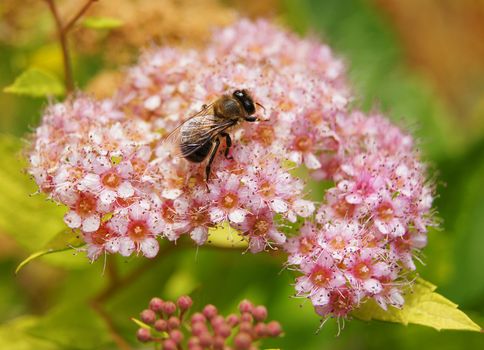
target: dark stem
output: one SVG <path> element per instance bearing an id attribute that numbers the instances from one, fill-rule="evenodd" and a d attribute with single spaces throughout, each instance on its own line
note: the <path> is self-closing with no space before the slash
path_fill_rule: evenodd
<path id="1" fill-rule="evenodd" d="M 62 54 L 63 58 L 64 72 L 65 85 L 66 91 L 69 95 L 73 91 L 74 87 L 72 71 L 72 67 L 68 47 L 66 34 L 63 29 L 63 25 L 55 4 L 53 0 L 44 0 L 46 1 L 53 16 L 56 24 L 57 32 L 61 46 Z"/>
<path id="2" fill-rule="evenodd" d="M 90 304 L 94 311 L 103 319 L 107 326 L 109 330 L 111 336 L 113 340 L 116 344 L 119 349 L 124 350 L 132 350 L 131 346 L 119 333 L 112 319 L 108 313 L 104 309 L 100 303 L 94 300 Z"/>
<path id="3" fill-rule="evenodd" d="M 119 349 L 124 350 L 130 350 L 132 349 L 129 343 L 122 337 L 117 329 L 115 324 L 108 312 L 104 309 L 101 300 L 95 298 L 91 300 L 90 304 L 93 309 L 104 321 L 108 328 L 110 334 L 113 340 L 116 344 Z M 116 261 L 114 256 L 107 256 L 107 275 L 109 279 L 108 287 L 117 286 L 120 280 L 119 273 Z"/>
<path id="4" fill-rule="evenodd" d="M 81 17 L 82 17 L 89 8 L 93 3 L 99 1 L 97 0 L 87 0 L 87 1 L 84 5 L 78 12 L 63 28 L 64 33 L 68 33 L 73 26 L 79 19 Z"/>
<path id="5" fill-rule="evenodd" d="M 124 276 L 120 276 L 117 268 L 116 261 L 114 256 L 109 256 L 107 263 L 107 275 L 109 279 L 109 282 L 105 288 L 90 301 L 90 304 L 94 311 L 103 319 L 107 326 L 113 340 L 120 350 L 131 350 L 132 348 L 130 344 L 122 337 L 117 329 L 115 324 L 108 312 L 103 308 L 103 304 L 117 293 L 122 290 L 140 277 L 157 263 L 157 259 L 150 259 Z M 159 256 L 162 257 L 173 251 L 175 247 L 167 243 L 166 245 L 162 246 L 159 252 Z"/>
<path id="6" fill-rule="evenodd" d="M 65 85 L 66 91 L 69 95 L 74 89 L 74 82 L 73 78 L 72 67 L 68 45 L 67 39 L 67 35 L 69 31 L 81 16 L 85 13 L 92 3 L 99 0 L 88 0 L 85 4 L 71 20 L 64 26 L 63 25 L 56 6 L 54 0 L 43 0 L 47 3 L 56 23 L 57 33 L 60 43 L 62 52 L 64 69 Z"/>

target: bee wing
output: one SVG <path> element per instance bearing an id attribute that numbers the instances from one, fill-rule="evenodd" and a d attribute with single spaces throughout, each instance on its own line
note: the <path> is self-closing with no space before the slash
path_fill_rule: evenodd
<path id="1" fill-rule="evenodd" d="M 172 144 L 176 150 L 174 154 L 175 156 L 186 157 L 192 154 L 201 148 L 209 141 L 218 135 L 218 134 L 234 124 L 234 120 L 217 117 L 212 114 L 197 114 L 184 122 L 168 135 L 164 142 Z M 183 150 L 179 147 L 183 144 Z"/>
<path id="2" fill-rule="evenodd" d="M 187 123 L 192 119 L 197 117 L 206 115 L 211 114 L 213 114 L 213 103 L 209 105 L 204 105 L 204 107 L 198 112 L 191 116 L 186 120 L 181 123 L 164 138 L 163 143 L 175 145 L 179 143 L 180 134 L 180 130 L 183 125 Z"/>

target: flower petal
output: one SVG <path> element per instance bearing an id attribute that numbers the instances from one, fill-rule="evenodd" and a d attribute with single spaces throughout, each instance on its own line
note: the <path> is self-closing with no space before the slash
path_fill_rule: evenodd
<path id="1" fill-rule="evenodd" d="M 74 211 L 73 212 L 72 210 L 67 213 L 66 213 L 64 217 L 64 221 L 67 225 L 69 227 L 75 229 L 73 228 L 78 228 L 81 226 L 82 220 L 80 216 Z"/>
<path id="2" fill-rule="evenodd" d="M 154 258 L 157 254 L 159 250 L 159 244 L 158 242 L 155 238 L 149 237 L 141 241 L 140 248 L 146 258 Z"/>
<path id="3" fill-rule="evenodd" d="M 100 224 L 100 217 L 98 214 L 94 214 L 87 217 L 83 220 L 82 226 L 82 230 L 86 232 L 93 232 L 97 230 L 99 228 Z"/>
<path id="4" fill-rule="evenodd" d="M 230 212 L 228 216 L 229 220 L 233 222 L 234 223 L 241 223 L 243 222 L 245 218 L 247 213 L 245 210 L 241 209 L 236 209 L 231 212 Z"/>

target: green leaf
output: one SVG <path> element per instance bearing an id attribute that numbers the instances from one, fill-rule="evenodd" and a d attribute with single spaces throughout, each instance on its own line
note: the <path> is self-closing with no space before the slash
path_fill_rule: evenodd
<path id="1" fill-rule="evenodd" d="M 27 166 L 25 159 L 21 156 L 22 142 L 13 136 L 0 135 L 0 187 L 2 195 L 0 197 L 0 230 L 11 237 L 23 247 L 32 252 L 44 246 L 56 235 L 66 227 L 62 219 L 65 209 L 46 199 L 44 195 L 32 195 L 37 189 L 35 183 L 26 175 L 24 170 Z"/>
<path id="2" fill-rule="evenodd" d="M 108 17 L 88 17 L 83 21 L 83 25 L 88 28 L 93 29 L 112 29 L 117 28 L 123 25 L 123 23 L 120 19 Z"/>
<path id="3" fill-rule="evenodd" d="M 239 231 L 231 227 L 228 222 L 225 221 L 220 225 L 214 228 L 209 229 L 208 244 L 214 246 L 224 248 L 247 248 L 248 244 L 247 240 L 243 237 Z"/>
<path id="4" fill-rule="evenodd" d="M 131 317 L 131 320 L 137 325 L 142 328 L 148 329 L 150 330 L 154 329 L 151 326 L 133 317 Z"/>
<path id="5" fill-rule="evenodd" d="M 58 350 L 59 348 L 53 343 L 47 340 L 41 339 L 31 335 L 26 330 L 36 324 L 38 317 L 32 316 L 23 316 L 3 324 L 0 327 L 0 349 L 21 350 L 29 350 L 33 349 L 40 350 Z"/>
<path id="6" fill-rule="evenodd" d="M 484 138 L 480 143 L 475 145 L 465 157 L 440 163 L 438 168 L 442 175 L 440 177 L 447 186 L 439 188 L 439 196 L 437 203 L 439 213 L 444 219 L 444 226 L 446 231 L 443 238 L 448 240 L 448 248 L 429 246 L 433 255 L 427 255 L 428 265 L 435 269 L 439 267 L 448 265 L 447 274 L 443 274 L 438 284 L 445 295 L 452 295 L 453 300 L 465 305 L 478 305 L 484 292 L 484 276 L 482 247 L 484 247 L 484 236 L 483 232 L 484 222 L 484 189 L 482 185 L 484 181 Z"/>
<path id="7" fill-rule="evenodd" d="M 28 328 L 27 332 L 34 337 L 47 340 L 57 345 L 55 349 L 114 349 L 107 324 L 86 302 L 71 302 L 57 305 L 44 316 L 39 318 L 37 322 Z"/>
<path id="8" fill-rule="evenodd" d="M 63 84 L 55 75 L 48 71 L 38 68 L 29 68 L 15 79 L 14 83 L 4 88 L 3 91 L 9 93 L 32 96 L 33 97 L 43 97 L 47 95 L 62 95 L 65 91 Z"/>
<path id="9" fill-rule="evenodd" d="M 411 290 L 405 296 L 405 303 L 403 309 L 390 308 L 386 311 L 382 309 L 372 300 L 365 303 L 357 310 L 352 315 L 364 321 L 377 320 L 405 324 L 417 324 L 434 328 L 438 330 L 463 330 L 481 332 L 481 327 L 475 323 L 463 312 L 457 308 L 458 306 L 441 295 L 434 292 L 437 287 L 426 281 L 419 278 Z"/>
<path id="10" fill-rule="evenodd" d="M 0 198 L 0 230 L 4 233 L 10 235 L 18 243 L 31 252 L 45 246 L 61 231 L 66 228 L 62 218 L 65 211 L 64 207 L 59 206 L 46 199 L 44 195 L 32 195 L 37 189 L 33 181 L 26 175 L 24 170 L 27 166 L 24 159 L 21 155 L 22 142 L 13 136 L 0 135 L 0 187 L 2 191 Z"/>
<path id="11" fill-rule="evenodd" d="M 33 260 L 41 257 L 45 255 L 62 252 L 69 250 L 79 248 L 86 244 L 78 235 L 71 231 L 63 231 L 56 236 L 55 236 L 51 242 L 43 249 L 30 255 L 18 265 L 15 271 L 16 274 L 24 267 Z"/>

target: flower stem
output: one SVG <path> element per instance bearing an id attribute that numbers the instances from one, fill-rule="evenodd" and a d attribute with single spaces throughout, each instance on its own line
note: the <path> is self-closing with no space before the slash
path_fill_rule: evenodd
<path id="1" fill-rule="evenodd" d="M 63 27 L 63 31 L 66 33 L 68 33 L 73 26 L 79 19 L 81 17 L 82 17 L 89 8 L 93 3 L 99 1 L 97 0 L 87 0 L 87 1 L 84 5 L 78 12 L 77 14 L 73 16 L 73 18 Z"/>
<path id="2" fill-rule="evenodd" d="M 94 1 L 95 2 L 99 0 L 88 0 L 84 5 L 70 21 L 64 26 L 61 19 L 54 0 L 45 0 L 49 8 L 51 13 L 54 18 L 61 47 L 63 60 L 64 70 L 65 86 L 67 94 L 71 94 L 74 89 L 74 82 L 72 69 L 72 65 L 68 46 L 67 35 L 70 30 L 82 15 L 86 14 L 85 13 Z"/>

